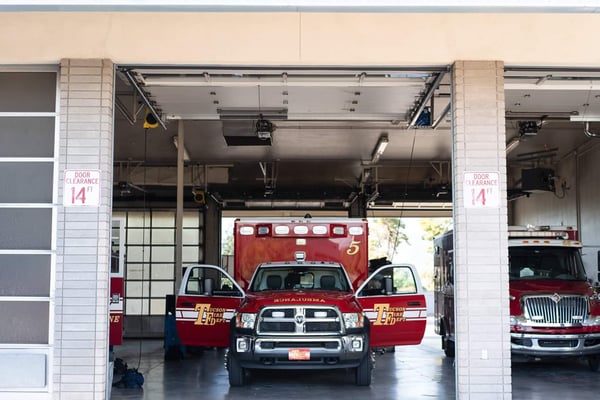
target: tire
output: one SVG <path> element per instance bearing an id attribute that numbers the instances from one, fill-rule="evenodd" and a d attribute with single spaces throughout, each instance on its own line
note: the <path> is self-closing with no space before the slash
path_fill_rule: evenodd
<path id="1" fill-rule="evenodd" d="M 355 376 L 355 384 L 358 386 L 370 386 L 371 382 L 372 370 L 372 364 L 370 350 L 369 350 L 362 360 L 358 367 L 356 367 Z"/>
<path id="2" fill-rule="evenodd" d="M 592 356 L 587 357 L 588 365 L 591 371 L 597 372 L 600 371 L 600 356 L 596 355 Z"/>
<path id="3" fill-rule="evenodd" d="M 449 339 L 445 336 L 443 336 L 442 339 L 442 346 L 444 350 L 446 357 L 453 358 L 455 357 L 455 342 Z"/>
<path id="4" fill-rule="evenodd" d="M 238 359 L 230 353 L 228 360 L 228 370 L 229 382 L 230 386 L 235 387 L 243 386 L 245 382 L 245 370 L 239 363 Z"/>

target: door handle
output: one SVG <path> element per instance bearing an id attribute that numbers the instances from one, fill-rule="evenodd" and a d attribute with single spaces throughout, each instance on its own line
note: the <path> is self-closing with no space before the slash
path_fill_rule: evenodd
<path id="1" fill-rule="evenodd" d="M 409 301 L 408 304 L 410 306 L 419 306 L 421 305 L 420 301 Z"/>
<path id="2" fill-rule="evenodd" d="M 185 307 L 193 307 L 194 305 L 194 303 L 188 302 L 182 302 L 182 304 L 181 305 Z"/>

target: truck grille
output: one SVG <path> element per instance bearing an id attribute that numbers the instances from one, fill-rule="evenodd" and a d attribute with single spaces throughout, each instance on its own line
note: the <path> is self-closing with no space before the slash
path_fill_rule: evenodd
<path id="1" fill-rule="evenodd" d="M 337 309 L 333 307 L 305 306 L 299 306 L 295 307 L 268 307 L 262 310 L 259 315 L 258 334 L 299 334 L 305 334 L 334 335 L 342 333 L 341 315 Z"/>
<path id="2" fill-rule="evenodd" d="M 524 298 L 524 316 L 532 323 L 536 325 L 558 325 L 562 326 L 567 325 L 581 324 L 586 319 L 589 312 L 587 297 L 583 296 L 562 296 L 554 293 L 554 295 L 536 296 L 529 296 Z"/>

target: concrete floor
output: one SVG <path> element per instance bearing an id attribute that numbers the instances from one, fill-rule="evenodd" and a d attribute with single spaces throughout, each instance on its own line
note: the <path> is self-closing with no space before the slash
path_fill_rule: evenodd
<path id="1" fill-rule="evenodd" d="M 251 384 L 240 388 L 230 388 L 226 371 L 223 364 L 224 350 L 206 350 L 200 354 L 187 355 L 182 361 L 164 361 L 163 341 L 151 340 L 130 340 L 115 349 L 115 356 L 124 360 L 130 368 L 137 368 L 143 374 L 145 381 L 142 388 L 112 388 L 111 400 L 158 400 L 203 399 L 217 400 L 280 399 L 290 400 L 311 398 L 323 400 L 339 398 L 351 398 L 375 400 L 410 399 L 455 399 L 455 392 L 453 360 L 446 358 L 440 348 L 440 339 L 429 324 L 426 335 L 421 345 L 396 347 L 396 351 L 376 355 L 376 363 L 371 387 L 354 387 L 352 373 L 344 370 L 318 371 L 253 371 Z M 513 400 L 547 400 L 592 399 L 600 397 L 600 373 L 590 371 L 585 363 L 578 361 L 555 360 L 542 362 L 513 362 Z"/>

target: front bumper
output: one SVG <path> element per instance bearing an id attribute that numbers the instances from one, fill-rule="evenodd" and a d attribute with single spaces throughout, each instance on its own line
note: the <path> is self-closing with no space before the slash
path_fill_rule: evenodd
<path id="1" fill-rule="evenodd" d="M 328 369 L 357 367 L 369 350 L 369 345 L 367 336 L 363 334 L 350 334 L 337 336 L 263 336 L 256 337 L 249 335 L 234 335 L 229 357 L 235 356 L 243 368 L 270 369 Z M 291 359 L 293 354 L 297 354 L 300 349 L 306 359 Z"/>
<path id="2" fill-rule="evenodd" d="M 587 334 L 550 334 L 528 333 L 519 333 L 511 332 L 511 352 L 515 354 L 537 356 L 578 356 L 595 355 L 600 354 L 600 333 Z"/>

